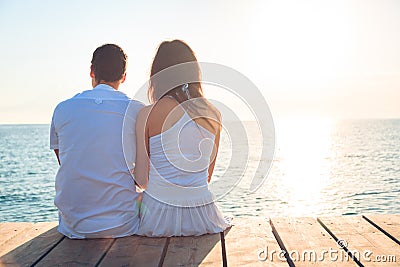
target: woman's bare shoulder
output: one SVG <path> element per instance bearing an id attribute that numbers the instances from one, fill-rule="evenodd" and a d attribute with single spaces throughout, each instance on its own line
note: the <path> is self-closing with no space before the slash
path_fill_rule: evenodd
<path id="1" fill-rule="evenodd" d="M 167 117 L 171 117 L 172 114 L 179 113 L 178 110 L 180 110 L 179 105 L 179 103 L 174 99 L 168 97 L 164 97 L 159 100 L 154 104 L 153 105 L 150 112 L 151 114 L 151 119 L 155 119 L 157 120 L 164 121 Z"/>
<path id="2" fill-rule="evenodd" d="M 143 119 L 144 119 L 148 118 L 153 107 L 153 105 L 147 105 L 140 109 L 140 110 L 138 114 L 138 120 Z"/>
<path id="3" fill-rule="evenodd" d="M 148 121 L 147 120 L 148 125 L 149 135 L 151 136 L 159 134 L 163 131 L 169 128 L 179 120 L 183 113 L 183 111 L 180 107 L 178 102 L 173 99 L 168 97 L 164 97 L 157 101 L 153 106 L 149 112 Z"/>
<path id="4" fill-rule="evenodd" d="M 221 128 L 221 115 L 218 109 L 211 103 L 206 99 L 205 98 L 201 98 L 194 102 L 198 112 L 194 112 L 193 116 L 191 117 L 195 118 L 196 123 L 200 124 L 200 125 L 216 135 L 220 132 Z"/>
<path id="5" fill-rule="evenodd" d="M 208 105 L 210 113 L 212 113 L 214 118 L 219 122 L 221 122 L 221 114 L 217 107 L 216 107 L 211 103 L 207 100 Z"/>

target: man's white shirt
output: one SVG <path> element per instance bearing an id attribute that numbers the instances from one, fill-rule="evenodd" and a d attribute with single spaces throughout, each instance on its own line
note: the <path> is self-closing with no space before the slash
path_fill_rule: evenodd
<path id="1" fill-rule="evenodd" d="M 139 223 L 138 193 L 130 170 L 134 166 L 136 150 L 135 124 L 138 112 L 143 107 L 142 103 L 132 100 L 124 94 L 105 84 L 100 84 L 93 89 L 85 91 L 59 104 L 56 108 L 53 115 L 50 132 L 50 149 L 59 149 L 59 157 L 61 164 L 56 176 L 56 189 L 55 204 L 59 211 L 59 232 L 71 238 L 119 237 L 135 234 Z"/>

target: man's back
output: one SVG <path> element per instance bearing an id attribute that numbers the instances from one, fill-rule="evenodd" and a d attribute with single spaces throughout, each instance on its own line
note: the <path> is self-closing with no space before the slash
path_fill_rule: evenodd
<path id="1" fill-rule="evenodd" d="M 139 222 L 138 215 L 137 199 L 138 195 L 134 182 L 126 163 L 123 151 L 127 149 L 134 150 L 135 144 L 135 129 L 124 131 L 124 149 L 122 143 L 124 116 L 129 104 L 129 118 L 132 124 L 136 119 L 137 114 L 143 105 L 137 101 L 132 101 L 124 94 L 115 90 L 110 86 L 103 84 L 98 84 L 93 90 L 89 90 L 59 104 L 54 112 L 51 130 L 51 149 L 59 149 L 60 168 L 56 177 L 56 191 L 55 204 L 59 210 L 59 231 L 70 238 L 120 237 L 135 233 Z M 126 155 L 135 155 L 135 151 L 127 151 Z M 132 157 L 127 162 L 135 162 Z"/>

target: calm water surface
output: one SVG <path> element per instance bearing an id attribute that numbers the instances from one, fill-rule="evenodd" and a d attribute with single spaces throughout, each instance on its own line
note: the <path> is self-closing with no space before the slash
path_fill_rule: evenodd
<path id="1" fill-rule="evenodd" d="M 342 215 L 374 213 L 400 213 L 400 120 L 386 120 L 306 121 L 280 121 L 276 122 L 277 147 L 273 164 L 267 179 L 257 192 L 251 194 L 248 190 L 248 183 L 254 174 L 260 149 L 260 137 L 255 123 L 247 122 L 246 124 L 250 138 L 249 145 L 243 143 L 243 148 L 250 150 L 248 166 L 240 183 L 227 195 L 217 202 L 224 213 L 235 217 L 248 216 L 297 216 Z M 53 204 L 54 192 L 54 179 L 58 165 L 53 152 L 48 149 L 48 125 L 0 125 L 0 221 L 57 221 L 57 211 Z M 215 178 L 221 177 L 227 166 L 231 155 L 229 139 L 226 134 L 222 136 L 220 152 L 214 174 Z"/>

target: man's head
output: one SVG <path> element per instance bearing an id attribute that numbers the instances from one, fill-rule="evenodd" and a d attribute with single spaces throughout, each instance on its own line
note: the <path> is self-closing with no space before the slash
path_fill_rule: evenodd
<path id="1" fill-rule="evenodd" d="M 94 51 L 91 63 L 91 74 L 93 87 L 100 83 L 105 83 L 110 85 L 115 84 L 119 85 L 120 83 L 124 82 L 126 74 L 127 60 L 127 56 L 123 50 L 118 46 L 114 44 L 106 44 L 99 47 Z"/>

